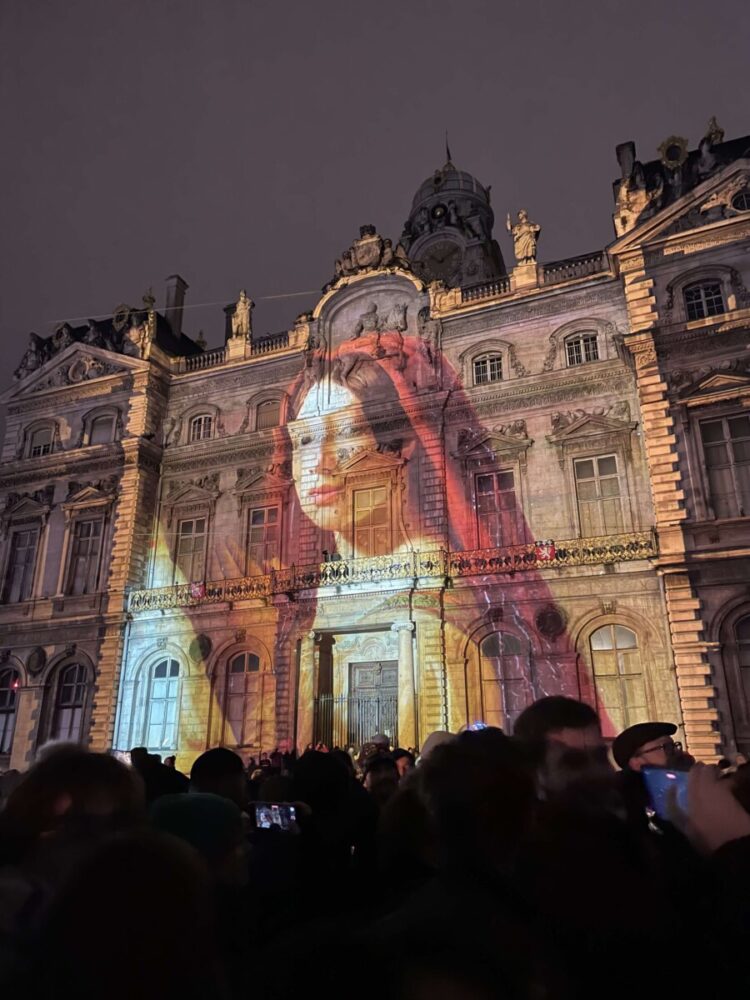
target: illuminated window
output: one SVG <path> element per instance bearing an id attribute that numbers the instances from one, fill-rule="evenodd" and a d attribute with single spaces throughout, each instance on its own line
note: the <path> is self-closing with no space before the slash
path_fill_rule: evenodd
<path id="1" fill-rule="evenodd" d="M 277 506 L 251 509 L 249 513 L 248 541 L 249 573 L 265 573 L 278 565 L 279 547 L 279 510 Z"/>
<path id="2" fill-rule="evenodd" d="M 72 530 L 71 544 L 66 593 L 72 595 L 81 595 L 97 592 L 103 530 L 103 519 L 97 518 L 75 521 Z"/>
<path id="3" fill-rule="evenodd" d="M 524 652 L 524 646 L 516 636 L 507 632 L 495 632 L 485 638 L 481 644 L 483 707 L 483 721 L 489 725 L 495 725 L 510 733 L 518 716 L 535 698 L 528 657 Z"/>
<path id="4" fill-rule="evenodd" d="M 623 530 L 623 515 L 620 485 L 616 455 L 575 460 L 575 476 L 581 536 L 600 536 L 614 534 Z"/>
<path id="5" fill-rule="evenodd" d="M 52 453 L 53 435 L 53 429 L 50 427 L 44 427 L 38 429 L 31 434 L 29 441 L 29 449 L 28 453 L 30 457 L 37 457 L 46 455 Z"/>
<path id="6" fill-rule="evenodd" d="M 487 354 L 473 360 L 473 368 L 474 384 L 477 385 L 485 384 L 502 380 L 502 357 L 498 354 Z"/>
<path id="7" fill-rule="evenodd" d="M 388 492 L 384 486 L 354 491 L 353 502 L 354 541 L 355 555 L 365 557 L 385 554 L 391 551 L 390 517 Z"/>
<path id="8" fill-rule="evenodd" d="M 148 705 L 146 741 L 148 749 L 174 749 L 176 745 L 177 712 L 179 689 L 179 663 L 173 659 L 163 659 L 152 668 Z"/>
<path id="9" fill-rule="evenodd" d="M 596 333 L 581 333 L 568 338 L 565 342 L 567 365 L 574 366 L 599 360 L 598 339 Z"/>
<path id="10" fill-rule="evenodd" d="M 649 717 L 643 673 L 636 633 L 621 625 L 607 625 L 593 632 L 590 639 L 591 656 L 597 697 L 597 706 L 602 722 L 605 736 L 613 736 L 635 723 L 648 721 Z"/>
<path id="11" fill-rule="evenodd" d="M 225 705 L 226 743 L 235 746 L 255 745 L 258 741 L 258 723 L 261 713 L 260 699 L 261 691 L 260 659 L 256 654 L 245 651 L 234 656 L 229 662 L 227 667 Z"/>
<path id="12" fill-rule="evenodd" d="M 180 520 L 178 527 L 177 549 L 176 554 L 176 567 L 183 579 L 188 582 L 197 582 L 203 580 L 205 573 L 206 528 L 207 524 L 205 517 Z"/>
<path id="13" fill-rule="evenodd" d="M 702 421 L 700 427 L 708 479 L 711 505 L 717 518 L 741 517 L 750 516 L 750 415 L 741 414 L 708 421 Z"/>
<path id="14" fill-rule="evenodd" d="M 501 471 L 476 475 L 476 495 L 479 532 L 479 543 L 481 547 L 497 547 L 516 543 L 517 525 L 516 502 L 514 483 L 514 475 L 512 471 Z"/>
<path id="15" fill-rule="evenodd" d="M 92 445 L 112 443 L 114 436 L 115 418 L 110 415 L 103 415 L 93 419 L 90 430 L 89 439 L 89 444 Z"/>
<path id="16" fill-rule="evenodd" d="M 721 282 L 716 281 L 699 283 L 688 286 L 684 289 L 684 297 L 687 316 L 688 320 L 695 320 L 723 314 L 725 310 Z"/>
<path id="17" fill-rule="evenodd" d="M 5 755 L 10 754 L 12 747 L 16 713 L 16 703 L 17 693 L 20 683 L 20 678 L 18 672 L 9 668 L 0 671 L 0 754 Z"/>
<path id="18" fill-rule="evenodd" d="M 71 742 L 78 742 L 82 739 L 84 718 L 88 688 L 88 671 L 84 665 L 75 663 L 62 668 L 58 678 L 50 739 Z"/>
<path id="19" fill-rule="evenodd" d="M 260 430 L 279 426 L 280 420 L 280 402 L 277 400 L 268 400 L 259 404 L 257 408 L 256 419 L 256 429 Z"/>
<path id="20" fill-rule="evenodd" d="M 201 414 L 194 417 L 190 420 L 189 431 L 189 441 L 193 442 L 208 439 L 212 437 L 213 420 L 212 416 L 208 414 Z"/>
<path id="21" fill-rule="evenodd" d="M 9 604 L 27 600 L 31 597 L 39 536 L 39 527 L 16 529 L 11 536 L 10 543 L 10 551 L 3 593 L 3 603 Z"/>

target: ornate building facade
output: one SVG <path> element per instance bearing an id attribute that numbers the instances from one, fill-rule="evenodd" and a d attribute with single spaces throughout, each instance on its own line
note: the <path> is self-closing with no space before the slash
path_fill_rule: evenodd
<path id="1" fill-rule="evenodd" d="M 244 293 L 225 313 L 225 346 L 210 351 L 181 331 L 186 282 L 173 275 L 162 313 L 150 293 L 138 309 L 123 304 L 108 320 L 34 336 L 4 400 L 8 419 L 0 475 L 0 764 L 23 768 L 48 739 L 80 739 L 99 749 L 144 745 L 156 753 L 176 752 L 183 767 L 208 746 L 223 743 L 248 756 L 280 745 L 357 744 L 378 731 L 414 747 L 431 731 L 484 721 L 507 728 L 534 697 L 561 691 L 595 704 L 607 735 L 645 718 L 673 718 L 692 752 L 704 759 L 750 746 L 750 298 L 750 137 L 726 142 L 714 121 L 697 151 L 671 136 L 654 162 L 638 163 L 632 143 L 618 148 L 621 176 L 614 184 L 616 240 L 604 251 L 555 263 L 537 263 L 538 228 L 523 211 L 507 223 L 517 264 L 508 271 L 495 237 L 488 190 L 449 161 L 419 188 L 397 246 L 366 225 L 338 261 L 317 305 L 278 337 L 259 339 L 252 332 L 252 300 Z"/>

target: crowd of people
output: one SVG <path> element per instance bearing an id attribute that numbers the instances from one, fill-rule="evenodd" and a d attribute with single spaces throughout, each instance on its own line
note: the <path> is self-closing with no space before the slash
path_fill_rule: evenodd
<path id="1" fill-rule="evenodd" d="M 3 776 L 0 809 L 0 991 L 9 998 L 104 997 L 146 1000 L 326 997 L 553 1000 L 670 995 L 740 996 L 750 981 L 744 946 L 750 931 L 750 767 L 740 760 L 710 766 L 694 761 L 674 738 L 677 727 L 667 722 L 640 723 L 606 745 L 593 709 L 569 698 L 549 697 L 535 702 L 518 717 L 512 737 L 493 727 L 431 734 L 417 753 L 377 736 L 355 756 L 346 749 L 317 747 L 246 762 L 229 748 L 217 747 L 198 756 L 188 776 L 143 748 L 133 748 L 128 762 L 71 745 L 47 746 L 26 774 Z"/>

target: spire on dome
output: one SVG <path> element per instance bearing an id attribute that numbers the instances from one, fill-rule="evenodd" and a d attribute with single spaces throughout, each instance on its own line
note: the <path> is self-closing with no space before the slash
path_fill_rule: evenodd
<path id="1" fill-rule="evenodd" d="M 453 166 L 450 148 L 448 138 L 448 131 L 446 128 L 445 136 L 446 158 L 446 163 L 444 169 Z"/>

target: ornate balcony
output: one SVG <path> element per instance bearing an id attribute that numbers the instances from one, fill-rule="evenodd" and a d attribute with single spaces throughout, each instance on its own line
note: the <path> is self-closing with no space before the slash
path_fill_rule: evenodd
<path id="1" fill-rule="evenodd" d="M 530 543 L 499 548 L 452 552 L 443 550 L 411 551 L 385 556 L 334 561 L 300 567 L 292 567 L 267 574 L 215 582 L 186 584 L 130 592 L 129 611 L 135 613 L 271 597 L 275 595 L 328 587 L 336 587 L 404 580 L 438 581 L 509 574 L 534 570 L 600 565 L 654 558 L 657 554 L 656 538 L 652 531 L 606 536 Z"/>

